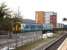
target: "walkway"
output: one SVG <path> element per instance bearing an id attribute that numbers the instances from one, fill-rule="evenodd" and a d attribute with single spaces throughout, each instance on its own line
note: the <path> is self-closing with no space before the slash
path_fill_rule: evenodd
<path id="1" fill-rule="evenodd" d="M 57 50 L 67 50 L 67 37 L 64 41 Z"/>

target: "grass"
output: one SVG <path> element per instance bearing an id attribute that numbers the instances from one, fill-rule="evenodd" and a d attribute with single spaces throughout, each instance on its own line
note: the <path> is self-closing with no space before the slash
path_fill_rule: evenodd
<path id="1" fill-rule="evenodd" d="M 59 37 L 61 34 L 59 33 L 55 33 L 53 37 L 52 38 L 42 39 L 36 40 L 38 41 L 28 43 L 15 49 L 16 50 L 31 50 L 31 49 L 36 47 L 39 46 L 39 45 L 45 43 L 43 44 L 47 44 L 52 41 Z"/>

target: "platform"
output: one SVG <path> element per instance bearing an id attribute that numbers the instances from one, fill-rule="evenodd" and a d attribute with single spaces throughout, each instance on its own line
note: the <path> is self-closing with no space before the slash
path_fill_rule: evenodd
<path id="1" fill-rule="evenodd" d="M 57 50 L 67 50 L 67 37 L 59 47 Z"/>

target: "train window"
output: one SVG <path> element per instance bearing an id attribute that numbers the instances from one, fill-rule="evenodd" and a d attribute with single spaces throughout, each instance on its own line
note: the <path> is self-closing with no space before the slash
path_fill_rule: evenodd
<path id="1" fill-rule="evenodd" d="M 29 28 L 28 24 L 27 26 L 26 24 L 25 28 Z"/>
<path id="2" fill-rule="evenodd" d="M 28 25 L 26 25 L 25 28 L 25 30 L 30 30 L 30 26 Z"/>
<path id="3" fill-rule="evenodd" d="M 35 25 L 31 25 L 31 29 L 34 29 L 35 27 Z"/>

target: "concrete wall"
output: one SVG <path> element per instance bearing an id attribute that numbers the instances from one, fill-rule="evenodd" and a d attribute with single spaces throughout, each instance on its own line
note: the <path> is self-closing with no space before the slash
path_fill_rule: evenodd
<path id="1" fill-rule="evenodd" d="M 27 43 L 32 42 L 33 42 L 42 38 L 42 31 L 36 31 L 38 32 L 33 32 L 21 33 L 16 34 L 12 34 L 11 33 L 12 37 L 11 39 L 6 38 L 6 39 L 3 38 L 4 39 L 0 39 L 1 40 L 3 41 L 0 42 L 1 44 L 2 46 L 3 44 L 3 47 L 10 45 L 8 46 L 11 47 L 16 48 L 14 47 L 18 46 L 16 47 L 21 46 Z M 2 38 L 3 36 L 4 36 L 3 34 Z M 8 38 L 8 35 L 7 36 Z M 8 43 L 9 43 L 9 44 L 8 45 Z M 5 45 L 4 46 L 4 44 L 5 44 Z M 1 47 L 1 46 L 0 45 L 0 47 Z"/>
<path id="2" fill-rule="evenodd" d="M 41 37 L 42 39 L 42 31 L 39 31 L 35 32 L 29 32 L 25 33 L 17 34 L 17 37 L 18 41 L 22 41 L 24 44 L 29 42 L 33 42 L 40 39 Z"/>
<path id="3" fill-rule="evenodd" d="M 13 44 L 10 44 L 10 46 L 15 46 L 17 43 L 17 46 L 21 46 L 27 43 L 32 42 L 33 42 L 42 38 L 42 31 L 38 31 L 36 32 L 31 32 L 23 33 L 13 34 L 12 37 L 13 41 L 14 40 Z M 16 43 L 16 41 L 17 41 L 17 42 Z"/>

